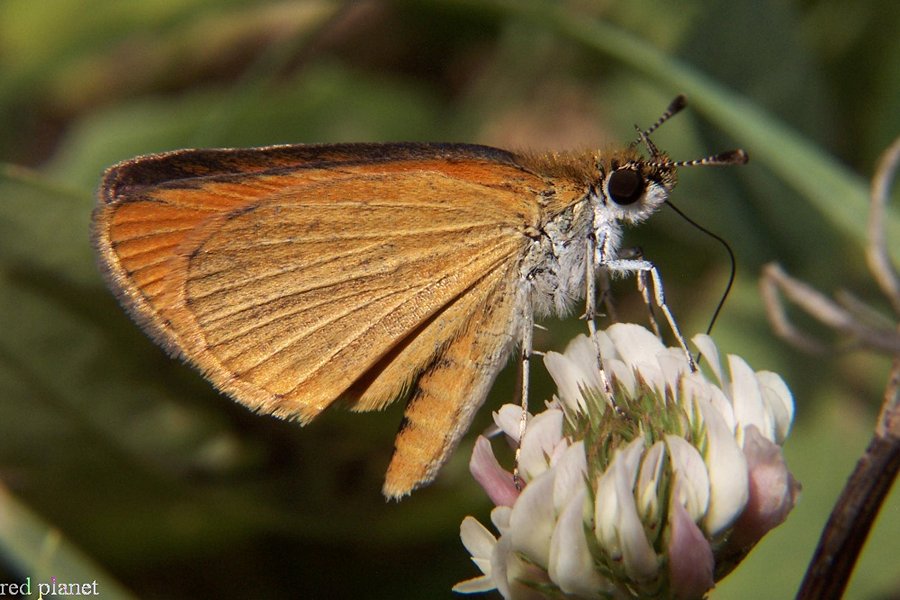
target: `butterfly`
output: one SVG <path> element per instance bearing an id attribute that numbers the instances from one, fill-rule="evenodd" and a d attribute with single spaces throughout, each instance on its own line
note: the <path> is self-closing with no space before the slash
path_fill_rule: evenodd
<path id="1" fill-rule="evenodd" d="M 217 388 L 254 411 L 307 423 L 336 401 L 355 411 L 378 410 L 401 398 L 407 402 L 382 492 L 397 499 L 433 480 L 462 437 L 517 343 L 525 360 L 530 355 L 533 320 L 551 314 L 565 315 L 586 296 L 586 315 L 593 316 L 595 276 L 600 272 L 653 275 L 658 300 L 683 346 L 683 341 L 664 301 L 656 268 L 648 261 L 619 254 L 623 227 L 644 221 L 665 203 L 675 184 L 677 168 L 692 164 L 742 164 L 748 157 L 740 150 L 693 161 L 673 162 L 650 141 L 650 133 L 686 104 L 680 96 L 652 128 L 639 132 L 638 141 L 618 150 L 556 153 L 518 153 L 479 145 L 423 143 L 288 145 L 248 149 L 195 149 L 140 156 L 107 169 L 93 216 L 93 241 L 109 286 L 144 331 L 171 354 L 195 366 Z"/>

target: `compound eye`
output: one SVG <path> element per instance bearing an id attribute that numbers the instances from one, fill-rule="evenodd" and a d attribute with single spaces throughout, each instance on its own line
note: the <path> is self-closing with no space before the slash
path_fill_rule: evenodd
<path id="1" fill-rule="evenodd" d="M 615 170 L 608 176 L 606 188 L 609 196 L 616 204 L 623 205 L 629 205 L 639 200 L 643 194 L 645 188 L 645 184 L 641 175 L 633 168 L 624 167 Z"/>

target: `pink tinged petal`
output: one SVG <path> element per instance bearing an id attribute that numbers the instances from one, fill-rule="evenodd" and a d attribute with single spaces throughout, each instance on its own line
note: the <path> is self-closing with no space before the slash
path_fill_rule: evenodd
<path id="1" fill-rule="evenodd" d="M 665 440 L 669 451 L 670 459 L 675 481 L 673 500 L 684 506 L 692 520 L 698 521 L 707 513 L 710 497 L 710 481 L 706 466 L 703 459 L 695 447 L 683 438 L 671 435 L 666 435 Z"/>
<path id="2" fill-rule="evenodd" d="M 702 598 L 713 585 L 714 559 L 712 550 L 703 533 L 679 501 L 674 501 L 673 496 L 669 527 L 670 536 L 668 550 L 670 591 L 673 598 L 684 599 Z"/>
<path id="3" fill-rule="evenodd" d="M 549 457 L 553 455 L 555 449 L 563 439 L 563 421 L 564 415 L 561 410 L 549 409 L 538 414 L 530 420 L 520 447 L 518 468 L 520 472 L 526 481 L 530 481 L 545 472 L 549 467 Z"/>
<path id="4" fill-rule="evenodd" d="M 534 479 L 525 487 L 512 509 L 508 534 L 512 550 L 521 553 L 540 566 L 546 568 L 549 561 L 549 547 L 555 521 L 552 498 L 555 473 L 552 469 Z"/>
<path id="5" fill-rule="evenodd" d="M 458 583 L 452 588 L 454 592 L 463 593 L 478 593 L 492 590 L 497 587 L 491 576 L 491 558 L 497 541 L 491 533 L 480 522 L 468 515 L 463 521 L 460 528 L 460 536 L 463 543 L 477 567 L 482 571 L 483 575 L 467 580 Z"/>
<path id="6" fill-rule="evenodd" d="M 717 347 L 711 337 L 705 334 L 698 334 L 693 337 L 692 341 L 696 347 L 700 350 L 701 355 L 705 358 L 707 364 L 713 372 L 720 385 L 725 386 L 720 358 Z"/>
<path id="7" fill-rule="evenodd" d="M 794 415 L 794 406 L 793 397 L 789 389 L 781 377 L 775 373 L 767 371 L 757 371 L 756 376 L 762 391 L 764 403 L 767 409 L 773 417 L 775 424 L 775 443 L 782 444 L 789 433 Z"/>
<path id="8" fill-rule="evenodd" d="M 749 499 L 746 508 L 735 524 L 729 542 L 739 548 L 746 548 L 757 542 L 764 534 L 784 521 L 796 502 L 800 489 L 799 485 L 788 470 L 780 447 L 768 440 L 754 427 L 749 427 L 745 433 L 744 452 L 746 456 L 749 470 Z"/>
<path id="9" fill-rule="evenodd" d="M 709 402 L 702 398 L 695 398 L 695 403 L 704 422 L 706 433 L 706 450 L 703 457 L 709 475 L 710 495 L 709 505 L 703 524 L 704 529 L 713 537 L 730 525 L 744 509 L 749 494 L 746 458 L 722 416 Z"/>
<path id="10" fill-rule="evenodd" d="M 733 404 L 735 417 L 739 425 L 738 432 L 738 440 L 742 435 L 741 431 L 754 424 L 767 438 L 774 440 L 774 419 L 765 408 L 759 384 L 755 373 L 743 359 L 735 355 L 728 355 L 728 361 L 731 374 L 730 396 Z"/>
<path id="11" fill-rule="evenodd" d="M 655 552 L 647 539 L 642 523 L 638 514 L 633 490 L 641 457 L 644 449 L 644 440 L 638 437 L 624 448 L 617 451 L 612 462 L 598 481 L 595 503 L 595 534 L 599 543 L 614 560 L 621 560 L 629 576 L 638 582 L 652 579 L 658 572 L 658 560 Z"/>
<path id="12" fill-rule="evenodd" d="M 559 514 L 574 495 L 586 489 L 586 480 L 587 464 L 583 441 L 578 441 L 567 447 L 560 457 L 555 463 L 553 469 L 556 474 L 554 479 L 553 500 L 554 511 Z"/>
<path id="13" fill-rule="evenodd" d="M 519 494 L 512 474 L 501 467 L 494 454 L 489 440 L 483 436 L 479 436 L 475 444 L 469 466 L 471 472 L 475 480 L 479 483 L 493 503 L 498 506 L 512 506 Z"/>
<path id="14" fill-rule="evenodd" d="M 576 595 L 580 597 L 601 597 L 601 592 L 609 590 L 609 582 L 597 572 L 585 536 L 584 515 L 586 504 L 587 490 L 582 484 L 571 497 L 559 517 L 550 542 L 549 577 L 564 593 Z"/>

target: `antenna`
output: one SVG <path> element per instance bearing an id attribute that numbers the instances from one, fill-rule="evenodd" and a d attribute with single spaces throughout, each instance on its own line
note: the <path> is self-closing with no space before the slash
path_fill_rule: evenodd
<path id="1" fill-rule="evenodd" d="M 643 131 L 644 136 L 648 136 L 658 129 L 658 128 L 672 117 L 682 111 L 687 105 L 687 100 L 685 95 L 681 94 L 674 99 L 656 122 L 647 129 Z"/>
<path id="2" fill-rule="evenodd" d="M 737 165 L 746 164 L 749 160 L 749 156 L 747 152 L 742 149 L 737 149 L 725 152 L 697 159 L 681 161 L 668 162 L 667 166 L 674 167 L 705 166 Z"/>
<path id="3" fill-rule="evenodd" d="M 647 161 L 646 164 L 669 168 L 676 167 L 733 165 L 744 164 L 748 162 L 750 156 L 742 149 L 733 150 L 697 159 L 680 161 L 663 161 L 655 160 Z M 654 143 L 648 137 L 672 117 L 682 111 L 687 105 L 686 95 L 681 94 L 676 97 L 654 124 L 644 130 L 635 124 L 635 129 L 638 133 L 638 137 L 629 145 L 633 147 L 641 143 L 646 146 L 652 158 L 656 159 L 662 155 Z"/>
<path id="4" fill-rule="evenodd" d="M 678 95 L 671 103 L 655 123 L 645 130 L 641 129 L 637 124 L 635 128 L 638 133 L 638 138 L 629 145 L 633 147 L 643 142 L 650 150 L 651 156 L 655 157 L 659 155 L 659 152 L 655 145 L 650 141 L 649 136 L 654 132 L 663 124 L 687 106 L 687 98 L 683 95 Z"/>

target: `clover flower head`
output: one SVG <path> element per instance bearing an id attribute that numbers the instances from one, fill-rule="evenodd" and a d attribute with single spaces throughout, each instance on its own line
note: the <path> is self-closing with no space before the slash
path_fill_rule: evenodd
<path id="1" fill-rule="evenodd" d="M 527 428 L 519 441 L 522 407 L 506 404 L 495 415 L 495 423 L 519 448 L 518 472 L 520 483 L 499 463 L 487 438 L 477 439 L 470 464 L 472 474 L 497 506 L 490 515 L 497 537 L 471 516 L 463 520 L 460 537 L 483 575 L 455 585 L 457 593 L 475 593 L 497 589 L 504 598 L 570 597 L 575 598 L 701 598 L 736 565 L 766 532 L 783 522 L 794 505 L 800 488 L 787 469 L 781 451 L 793 418 L 793 399 L 781 377 L 768 371 L 754 372 L 743 359 L 729 354 L 724 368 L 714 343 L 706 334 L 692 338 L 707 364 L 712 377 L 693 371 L 681 349 L 667 348 L 647 329 L 633 324 L 616 324 L 592 337 L 576 337 L 562 354 L 549 352 L 544 361 L 559 390 L 543 412 L 526 416 Z"/>

